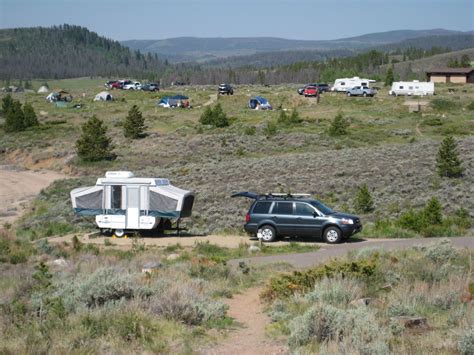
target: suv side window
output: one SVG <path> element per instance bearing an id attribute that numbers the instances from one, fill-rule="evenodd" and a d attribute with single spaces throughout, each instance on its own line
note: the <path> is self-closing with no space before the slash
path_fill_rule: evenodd
<path id="1" fill-rule="evenodd" d="M 274 207 L 272 213 L 276 214 L 285 215 L 292 215 L 293 213 L 293 202 L 276 202 Z"/>
<path id="2" fill-rule="evenodd" d="M 262 202 L 257 202 L 254 207 L 252 212 L 255 214 L 267 214 L 269 211 L 272 202 L 264 201 L 260 201 Z"/>
<path id="3" fill-rule="evenodd" d="M 295 214 L 299 216 L 313 216 L 316 211 L 311 207 L 307 204 L 303 203 L 295 203 Z"/>

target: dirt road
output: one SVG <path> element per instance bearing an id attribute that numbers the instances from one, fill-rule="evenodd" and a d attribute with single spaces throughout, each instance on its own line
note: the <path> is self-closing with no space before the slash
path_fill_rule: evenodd
<path id="1" fill-rule="evenodd" d="M 66 176 L 55 172 L 42 170 L 38 171 L 24 170 L 11 166 L 4 165 L 0 167 L 0 225 L 7 223 L 11 223 L 20 216 L 25 205 L 31 200 L 44 188 L 49 186 L 54 180 L 66 178 Z"/>
<path id="2" fill-rule="evenodd" d="M 394 250 L 400 250 L 419 245 L 427 245 L 435 243 L 441 240 L 441 238 L 426 238 L 422 239 L 385 239 L 353 240 L 343 244 L 331 245 L 324 244 L 319 250 L 315 252 L 281 255 L 263 256 L 231 260 L 230 264 L 237 264 L 241 261 L 251 264 L 261 264 L 281 262 L 286 262 L 297 268 L 307 268 L 326 261 L 333 258 L 344 256 L 349 252 L 366 248 L 378 248 L 385 251 Z M 456 237 L 448 238 L 455 247 L 460 248 L 465 248 L 474 249 L 474 237 Z"/>
<path id="3" fill-rule="evenodd" d="M 227 300 L 229 307 L 227 315 L 233 318 L 241 327 L 231 332 L 225 340 L 209 349 L 198 351 L 199 354 L 212 355 L 232 355 L 236 354 L 249 355 L 258 355 L 283 354 L 288 352 L 287 347 L 277 341 L 266 336 L 265 332 L 266 326 L 270 324 L 269 318 L 263 311 L 259 296 L 261 289 L 257 288 L 253 288 L 245 291 L 244 293 L 236 295 L 231 299 Z"/>

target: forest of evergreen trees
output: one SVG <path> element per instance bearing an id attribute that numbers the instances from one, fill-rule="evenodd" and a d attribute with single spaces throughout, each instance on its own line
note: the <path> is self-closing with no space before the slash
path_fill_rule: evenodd
<path id="1" fill-rule="evenodd" d="M 67 25 L 48 28 L 43 27 L 0 30 L 0 79 L 6 82 L 11 80 L 52 79 L 94 76 L 113 78 L 132 78 L 150 80 L 160 80 L 162 85 L 167 85 L 174 81 L 196 84 L 217 84 L 223 82 L 230 82 L 236 84 L 258 84 L 299 83 L 315 81 L 331 82 L 338 77 L 363 76 L 376 76 L 380 73 L 379 66 L 423 58 L 451 51 L 451 47 L 437 46 L 428 47 L 427 39 L 420 47 L 403 45 L 399 47 L 392 45 L 381 50 L 371 50 L 357 54 L 342 50 L 327 51 L 323 54 L 310 51 L 291 51 L 279 53 L 262 53 L 245 57 L 235 57 L 207 63 L 192 63 L 170 64 L 166 61 L 161 61 L 156 55 L 142 54 L 138 51 L 133 51 L 117 42 L 100 36 L 83 27 Z M 468 35 L 460 35 L 457 43 L 453 38 L 454 48 L 469 46 Z M 463 59 L 449 64 L 453 66 L 468 62 L 470 58 Z M 432 43 L 446 43 L 437 38 L 444 36 L 436 36 Z M 419 43 L 418 40 L 412 40 L 410 44 Z"/>
<path id="2" fill-rule="evenodd" d="M 116 41 L 102 37 L 86 28 L 66 24 L 61 26 L 11 29 L 0 30 L 0 78 L 4 80 L 9 79 L 27 79 L 38 78 L 53 79 L 92 76 L 130 76 L 148 77 L 164 71 L 165 64 L 158 60 L 156 56 L 144 55 L 139 52 L 133 52 Z"/>

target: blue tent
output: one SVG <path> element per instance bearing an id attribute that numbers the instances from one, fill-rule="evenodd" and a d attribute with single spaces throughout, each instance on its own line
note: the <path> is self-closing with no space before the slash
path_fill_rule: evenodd
<path id="1" fill-rule="evenodd" d="M 253 109 L 268 110 L 272 110 L 272 107 L 268 101 L 268 100 L 260 96 L 256 96 L 250 99 L 248 104 L 249 108 Z"/>
<path id="2" fill-rule="evenodd" d="M 158 106 L 167 107 L 176 107 L 180 106 L 185 107 L 189 106 L 189 97 L 188 97 L 184 95 L 176 95 L 174 96 L 166 96 L 161 99 L 157 104 Z M 187 101 L 187 105 L 183 104 Z"/>

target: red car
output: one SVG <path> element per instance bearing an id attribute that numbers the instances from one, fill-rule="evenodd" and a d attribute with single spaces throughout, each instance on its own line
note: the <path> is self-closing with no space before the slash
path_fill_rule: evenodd
<path id="1" fill-rule="evenodd" d="M 309 86 L 305 88 L 304 93 L 303 93 L 305 97 L 316 97 L 318 94 L 318 88 L 315 86 Z"/>

